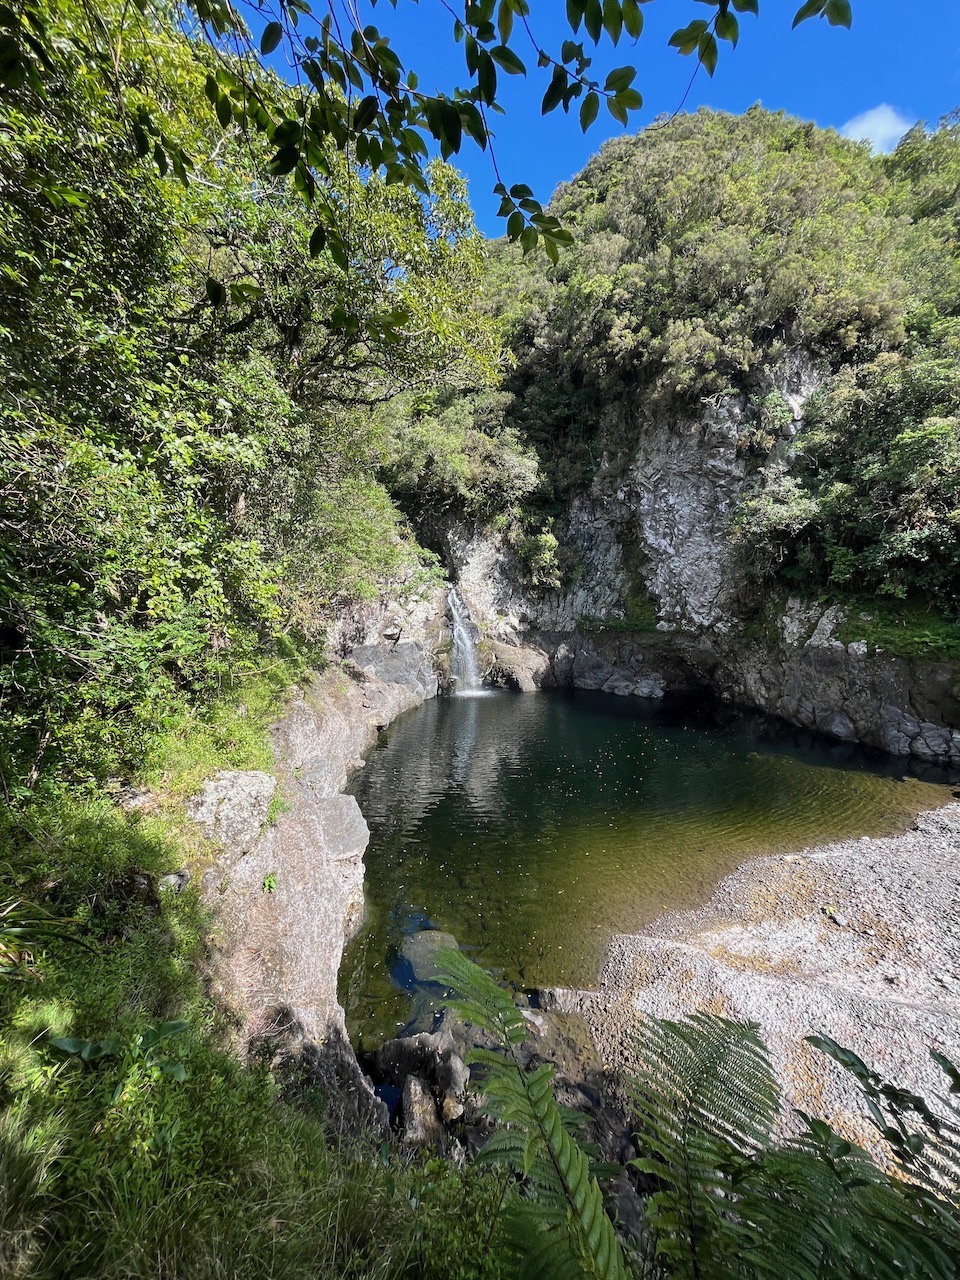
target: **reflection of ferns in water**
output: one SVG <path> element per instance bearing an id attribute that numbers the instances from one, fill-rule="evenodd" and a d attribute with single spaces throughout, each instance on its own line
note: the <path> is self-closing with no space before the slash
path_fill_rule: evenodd
<path id="1" fill-rule="evenodd" d="M 645 1226 L 634 1253 L 643 1276 L 696 1280 L 957 1280 L 960 1255 L 960 1112 L 953 1100 L 946 1103 L 948 1118 L 937 1117 L 920 1098 L 881 1080 L 854 1055 L 824 1038 L 811 1041 L 857 1077 L 873 1120 L 899 1169 L 893 1177 L 823 1122 L 799 1112 L 806 1129 L 799 1139 L 776 1145 L 773 1131 L 781 1108 L 780 1091 L 756 1028 L 700 1013 L 683 1022 L 650 1021 L 638 1040 L 639 1071 L 630 1083 L 642 1156 L 632 1163 L 646 1185 Z M 526 1196 L 513 1227 L 523 1276 L 624 1279 L 629 1273 L 587 1159 L 574 1138 L 577 1117 L 556 1105 L 549 1065 L 525 1072 L 518 1053 L 526 1035 L 525 1020 L 506 991 L 458 952 L 444 954 L 445 979 L 461 994 L 453 1003 L 466 1019 L 495 1037 L 508 1054 L 476 1049 L 470 1059 L 483 1065 L 486 1110 L 503 1125 L 484 1147 L 483 1158 L 505 1162 L 522 1178 Z M 960 1072 L 939 1055 L 933 1055 L 948 1076 L 951 1093 L 960 1094 Z M 922 1128 L 909 1127 L 915 1115 Z"/>

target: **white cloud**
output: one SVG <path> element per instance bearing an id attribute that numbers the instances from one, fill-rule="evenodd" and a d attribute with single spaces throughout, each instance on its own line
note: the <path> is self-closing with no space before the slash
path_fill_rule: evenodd
<path id="1" fill-rule="evenodd" d="M 894 107 L 884 103 L 854 117 L 841 127 L 840 132 L 843 136 L 851 139 L 870 142 L 874 151 L 886 153 L 892 151 L 900 139 L 914 123 L 904 117 Z"/>

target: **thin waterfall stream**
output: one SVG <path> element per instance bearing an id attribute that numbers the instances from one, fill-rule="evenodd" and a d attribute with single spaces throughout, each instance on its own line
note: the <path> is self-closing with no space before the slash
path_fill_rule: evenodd
<path id="1" fill-rule="evenodd" d="M 451 623 L 452 646 L 451 653 L 451 675 L 453 682 L 453 695 L 460 697 L 479 696 L 486 692 L 482 687 L 476 641 L 474 635 L 474 627 L 467 609 L 457 590 L 453 587 L 448 594 L 448 605 Z"/>

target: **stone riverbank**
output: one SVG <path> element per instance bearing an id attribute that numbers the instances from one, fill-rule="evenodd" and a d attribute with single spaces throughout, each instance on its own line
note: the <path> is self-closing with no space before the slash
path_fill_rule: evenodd
<path id="1" fill-rule="evenodd" d="M 946 1080 L 929 1055 L 934 1048 L 957 1063 L 960 1057 L 960 803 L 920 814 L 908 831 L 888 838 L 850 840 L 793 854 L 752 860 L 728 877 L 700 910 L 666 915 L 640 934 L 615 936 L 595 991 L 556 990 L 545 994 L 546 1006 L 582 1016 L 590 1027 L 605 1066 L 616 1077 L 632 1068 L 632 1034 L 643 1016 L 678 1018 L 699 1009 L 758 1024 L 769 1049 L 788 1104 L 827 1119 L 851 1139 L 873 1147 L 873 1136 L 858 1091 L 842 1069 L 804 1041 L 809 1034 L 826 1034 L 854 1051 L 884 1077 L 931 1100 L 945 1090 Z"/>

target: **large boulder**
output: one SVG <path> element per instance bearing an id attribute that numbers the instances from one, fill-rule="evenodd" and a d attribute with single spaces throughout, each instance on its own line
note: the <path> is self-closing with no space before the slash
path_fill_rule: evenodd
<path id="1" fill-rule="evenodd" d="M 252 771 L 220 771 L 214 778 L 204 782 L 199 793 L 188 802 L 187 809 L 188 816 L 202 827 L 206 835 L 220 842 L 230 854 L 245 853 L 252 849 L 268 819 L 270 806 L 277 787 L 277 779 L 272 775 L 264 772 Z"/>

